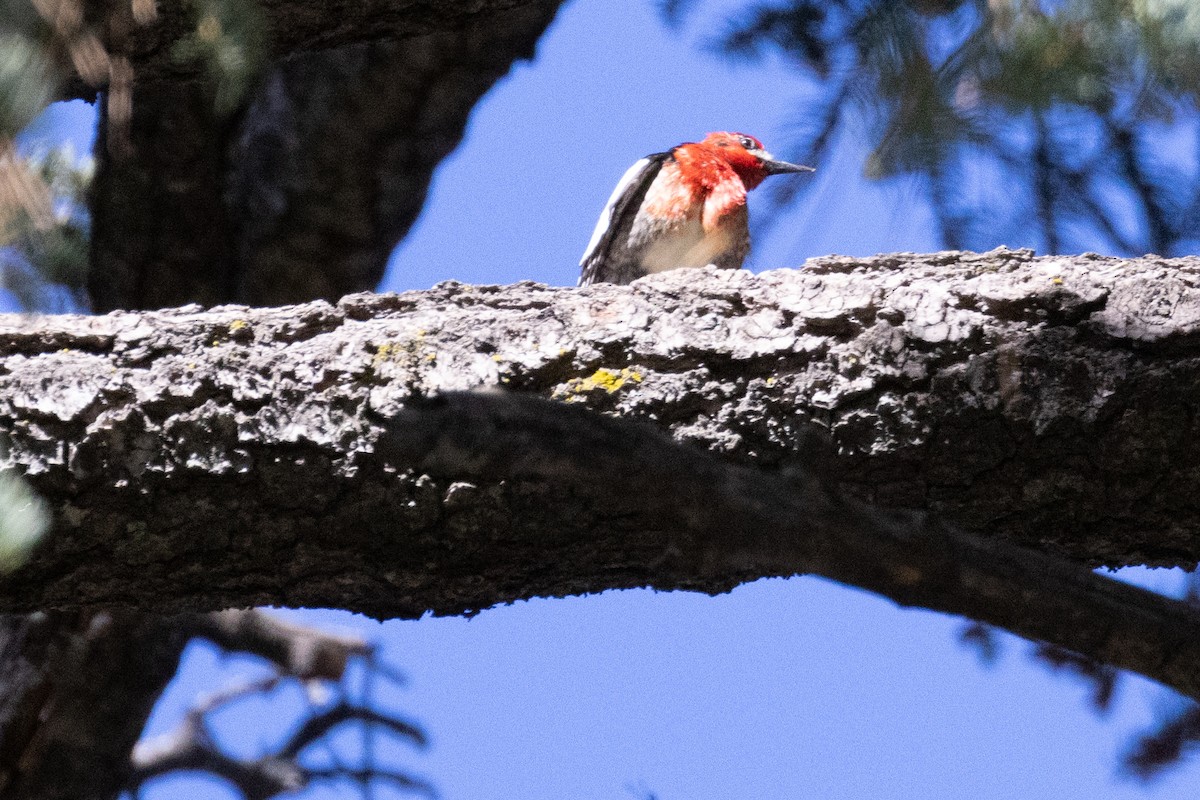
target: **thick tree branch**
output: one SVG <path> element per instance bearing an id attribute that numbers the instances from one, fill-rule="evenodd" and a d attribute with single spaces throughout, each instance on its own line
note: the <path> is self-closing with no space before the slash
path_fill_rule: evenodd
<path id="1" fill-rule="evenodd" d="M 123 603 L 161 609 L 208 609 L 250 604 L 333 605 L 383 616 L 459 613 L 514 599 L 644 585 L 718 592 L 759 575 L 815 572 L 914 604 L 965 614 L 1144 672 L 1193 693 L 1192 613 L 1007 545 L 1009 540 L 1089 564 L 1193 564 L 1200 551 L 1194 502 L 1200 470 L 1194 439 L 1200 293 L 1195 260 L 1034 259 L 1025 251 L 819 260 L 801 271 L 665 274 L 629 287 L 598 286 L 585 290 L 447 285 L 401 296 L 355 296 L 331 305 L 11 320 L 0 332 L 0 424 L 10 433 L 10 458 L 60 510 L 52 537 L 32 563 L 0 584 L 0 605 L 13 610 Z M 513 449 L 507 401 L 469 395 L 442 399 L 433 418 L 427 399 L 441 391 L 497 386 L 647 420 L 698 449 L 669 446 L 638 426 L 537 412 L 556 432 L 533 433 Z M 847 492 L 882 506 L 932 514 L 968 537 L 840 500 Z M 594 438 L 600 424 L 615 425 L 611 438 Z M 483 425 L 470 403 L 497 417 Z M 508 441 L 508 456 L 487 450 Z"/>
<path id="2" fill-rule="evenodd" d="M 1097 661 L 1140 673 L 1200 700 L 1200 612 L 1193 606 L 1107 578 L 1065 559 L 958 531 L 925 520 L 922 515 L 886 513 L 831 493 L 809 472 L 784 476 L 725 464 L 705 453 L 681 446 L 648 427 L 639 431 L 626 421 L 599 417 L 584 410 L 527 396 L 451 393 L 399 413 L 377 445 L 378 452 L 426 474 L 456 479 L 501 480 L 521 485 L 552 482 L 570 490 L 580 503 L 604 504 L 623 496 L 641 525 L 663 537 L 662 569 L 702 579 L 709 577 L 815 574 L 886 596 L 898 603 L 967 616 L 1036 641 L 1049 642 Z"/>

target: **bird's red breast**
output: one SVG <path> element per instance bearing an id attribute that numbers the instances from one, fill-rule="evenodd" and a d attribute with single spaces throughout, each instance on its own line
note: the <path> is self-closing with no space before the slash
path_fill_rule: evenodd
<path id="1" fill-rule="evenodd" d="M 724 132 L 708 134 L 701 142 L 683 144 L 671 150 L 672 162 L 663 166 L 664 177 L 647 197 L 643 208 L 644 212 L 658 218 L 675 219 L 686 216 L 694 209 L 703 208 L 701 223 L 706 231 L 714 230 L 723 218 L 745 206 L 748 191 L 758 186 L 768 176 L 760 159 L 748 151 L 740 142 L 744 135 Z"/>

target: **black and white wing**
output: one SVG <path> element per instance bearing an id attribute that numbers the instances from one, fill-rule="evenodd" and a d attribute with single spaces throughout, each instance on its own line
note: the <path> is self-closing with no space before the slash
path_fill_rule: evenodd
<path id="1" fill-rule="evenodd" d="M 663 165 L 671 155 L 670 151 L 650 155 L 640 160 L 629 168 L 618 183 L 601 214 L 586 250 L 580 262 L 581 271 L 579 287 L 601 282 L 629 282 L 620 279 L 621 265 L 610 264 L 610 259 L 624 255 L 613 250 L 625 247 L 635 217 L 651 184 L 658 175 Z"/>

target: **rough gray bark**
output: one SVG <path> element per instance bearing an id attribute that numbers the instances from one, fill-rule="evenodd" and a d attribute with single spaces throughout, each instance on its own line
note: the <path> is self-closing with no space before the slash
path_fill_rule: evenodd
<path id="1" fill-rule="evenodd" d="M 1200 612 L 1189 605 L 1100 576 L 1075 562 L 947 527 L 922 515 L 890 514 L 838 495 L 819 476 L 799 469 L 786 476 L 721 463 L 708 454 L 681 446 L 655 431 L 528 395 L 452 392 L 409 407 L 392 419 L 376 445 L 376 453 L 434 476 L 553 486 L 579 505 L 605 508 L 603 534 L 566 553 L 580 571 L 603 570 L 614 562 L 643 570 L 659 587 L 694 586 L 713 592 L 730 577 L 814 574 L 881 594 L 899 603 L 963 615 L 1081 655 L 1093 662 L 1135 671 L 1200 700 Z M 578 520 L 568 517 L 539 527 L 567 526 Z"/>
<path id="2" fill-rule="evenodd" d="M 889 596 L 967 614 L 966 599 L 933 604 L 916 590 L 980 592 L 1014 556 L 985 543 L 1014 542 L 1090 565 L 1194 564 L 1200 552 L 1195 503 L 1200 466 L 1194 446 L 1200 260 L 1045 258 L 1005 251 L 818 259 L 799 272 L 669 273 L 622 288 L 475 287 L 452 284 L 398 296 L 363 295 L 284 309 L 201 308 L 102 317 L 10 318 L 0 333 L 0 424 L 11 433 L 10 456 L 60 511 L 51 539 L 32 563 L 0 584 L 0 605 L 9 610 L 125 604 L 167 610 L 266 604 L 338 606 L 381 616 L 459 613 L 519 598 L 640 585 L 718 591 L 760 575 L 808 570 L 829 548 L 800 560 L 802 523 L 787 529 L 758 527 L 761 540 L 701 535 L 706 518 L 732 509 L 701 493 L 692 514 L 675 513 L 689 490 L 668 486 L 669 468 L 640 483 L 582 481 L 572 469 L 598 455 L 584 434 L 531 438 L 527 457 L 444 458 L 468 413 L 430 427 L 422 399 L 447 391 L 499 386 L 646 421 L 733 466 L 757 470 L 767 487 L 794 486 L 801 503 L 820 504 L 828 487 L 888 507 L 923 512 L 981 539 L 929 539 L 928 524 L 879 523 L 925 544 L 917 575 L 903 563 L 904 546 L 860 549 L 873 580 L 900 581 Z M 1169 603 L 1147 611 L 1131 601 L 1129 613 L 1157 615 L 1162 636 L 1156 654 L 1166 664 L 1181 653 L 1169 632 L 1191 613 Z M 1010 619 L 1029 615 L 1009 584 L 991 592 Z M 958 556 L 994 569 L 983 579 L 955 572 Z M 1114 659 L 1104 632 L 1090 649 Z M 673 462 L 687 467 L 692 450 L 679 448 Z"/>

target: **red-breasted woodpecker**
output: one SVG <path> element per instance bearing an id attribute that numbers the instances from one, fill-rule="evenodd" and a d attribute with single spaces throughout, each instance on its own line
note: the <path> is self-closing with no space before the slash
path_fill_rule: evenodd
<path id="1" fill-rule="evenodd" d="M 811 172 L 813 168 L 775 160 L 755 137 L 738 133 L 717 132 L 708 134 L 701 142 L 686 143 L 641 159 L 624 174 L 603 211 L 581 262 L 580 286 L 603 282 L 627 284 L 642 276 L 671 269 L 710 266 L 734 269 L 741 267 L 750 246 L 746 197 L 767 177 L 773 174 Z"/>

